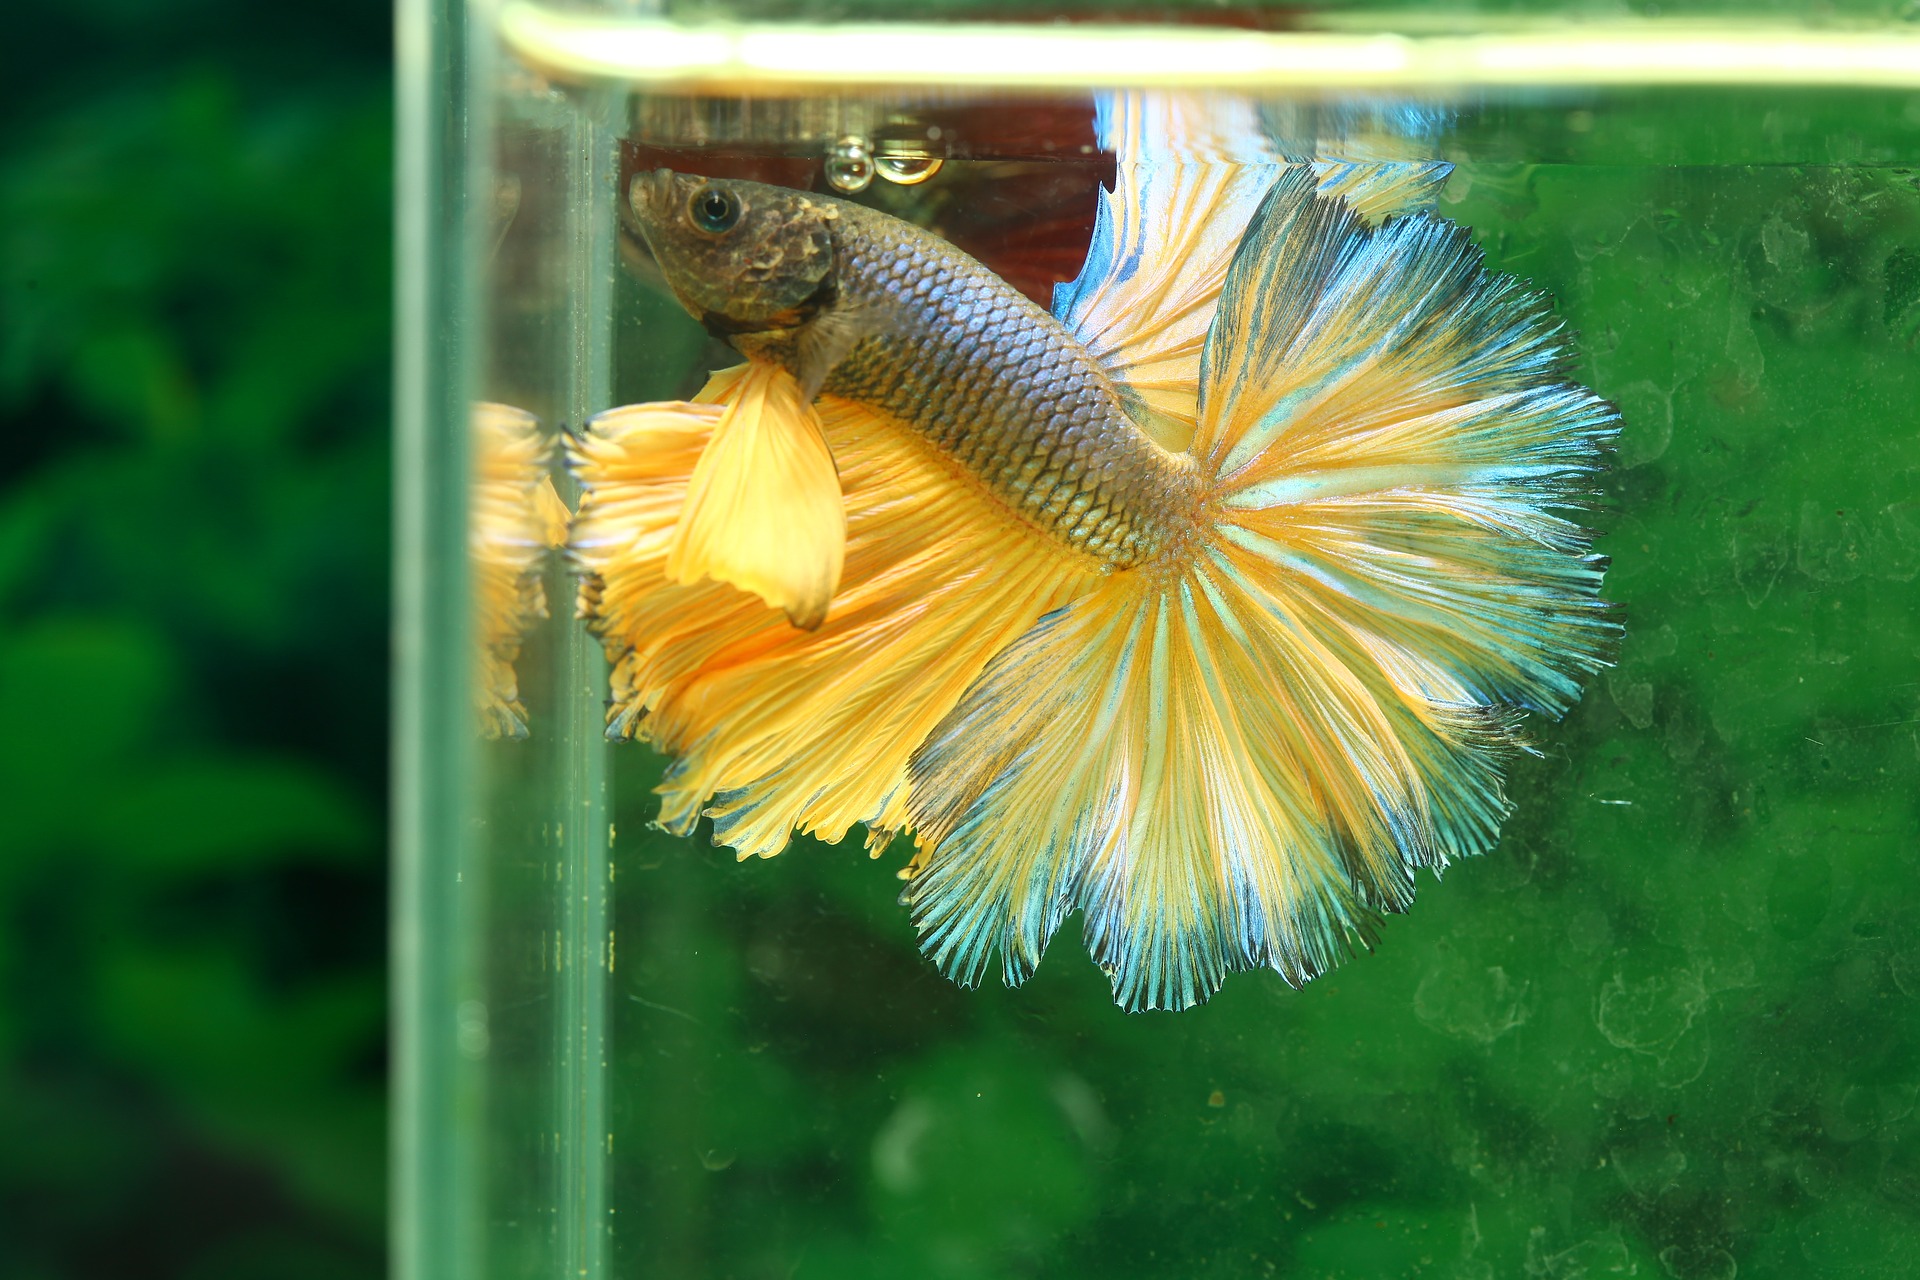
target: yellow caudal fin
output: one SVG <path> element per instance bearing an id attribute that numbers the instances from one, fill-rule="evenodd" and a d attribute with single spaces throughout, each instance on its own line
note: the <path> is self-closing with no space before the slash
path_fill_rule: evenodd
<path id="1" fill-rule="evenodd" d="M 847 527 L 839 477 L 816 414 L 791 374 L 773 365 L 754 362 L 725 384 L 718 414 L 690 482 L 668 550 L 666 569 L 669 579 L 686 585 L 709 579 L 736 587 L 785 612 L 794 626 L 813 630 L 824 620 L 842 575 Z"/>
<path id="2" fill-rule="evenodd" d="M 1049 619 L 1008 652 L 913 761 L 911 812 L 927 851 L 906 892 L 926 952 L 950 977 L 972 986 L 996 949 L 1010 985 L 1032 973 L 1057 926 L 1075 909 L 1083 912 L 1087 946 L 1127 1009 L 1182 1009 L 1209 997 L 1230 971 L 1267 966 L 1302 984 L 1370 937 L 1378 911 L 1399 909 L 1411 898 L 1413 867 L 1432 858 L 1419 836 L 1427 822 L 1415 753 L 1434 751 L 1433 731 L 1402 702 L 1381 700 L 1338 653 L 1285 626 L 1271 599 L 1211 557 L 1162 583 L 1123 579 Z M 1484 826 L 1496 824 L 1501 803 L 1496 788 L 1481 787 L 1464 798 Z"/>
<path id="3" fill-rule="evenodd" d="M 992 658 L 1039 617 L 1097 582 L 1097 568 L 987 501 L 903 423 L 845 401 L 822 396 L 818 419 L 840 469 L 847 523 L 845 566 L 832 609 L 817 630 L 798 630 L 751 598 L 714 581 L 678 582 L 668 572 L 669 544 L 696 467 L 741 377 L 732 371 L 717 375 L 701 395 L 720 403 L 646 407 L 603 416 L 574 444 L 573 467 L 586 492 L 573 531 L 572 556 L 586 576 L 580 608 L 614 664 L 608 736 L 645 739 L 678 758 L 662 787 L 661 825 L 684 835 L 703 814 L 713 817 L 715 838 L 744 857 L 778 854 L 796 828 L 836 842 L 856 823 L 866 823 L 877 846 L 905 823 L 905 762 Z"/>
<path id="4" fill-rule="evenodd" d="M 1429 215 L 1370 224 L 1344 201 L 1316 196 L 1312 174 L 1290 171 L 1264 201 L 1227 276 L 1208 343 L 1194 454 L 1211 483 L 1212 534 L 1181 563 L 1121 574 L 1043 621 L 997 659 L 912 760 L 910 813 L 923 850 L 906 894 L 927 951 L 956 980 L 975 982 L 996 950 L 1007 981 L 1024 979 L 1067 914 L 1083 912 L 1087 944 L 1127 1009 L 1178 1008 L 1206 999 L 1230 971 L 1264 966 L 1302 983 L 1370 940 L 1379 915 L 1410 903 L 1416 873 L 1489 848 L 1507 808 L 1500 777 L 1521 708 L 1564 711 L 1618 631 L 1597 597 L 1602 568 L 1570 514 L 1583 503 L 1615 425 L 1612 408 L 1566 379 L 1567 351 L 1542 297 L 1487 271 L 1462 232 Z"/>
<path id="5" fill-rule="evenodd" d="M 1165 447 L 1177 452 L 1188 448 L 1199 402 L 1200 356 L 1229 264 L 1262 197 L 1286 166 L 1310 165 L 1324 194 L 1345 196 L 1371 220 L 1430 205 L 1450 166 L 1419 158 L 1419 140 L 1397 135 L 1391 122 L 1373 122 L 1372 129 L 1349 138 L 1350 125 L 1321 152 L 1314 138 L 1279 140 L 1244 97 L 1198 93 L 1134 92 L 1101 97 L 1097 126 L 1102 145 L 1116 154 L 1116 186 L 1102 194 L 1087 261 L 1076 280 L 1056 287 L 1052 311 L 1136 398 L 1138 423 Z"/>

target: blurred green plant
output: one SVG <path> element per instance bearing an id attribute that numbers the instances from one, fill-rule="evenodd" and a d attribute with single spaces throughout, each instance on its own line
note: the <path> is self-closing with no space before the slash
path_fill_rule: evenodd
<path id="1" fill-rule="evenodd" d="M 383 1211 L 383 915 L 389 135 L 384 9 L 357 4 L 320 38 L 222 0 L 155 11 L 104 2 L 9 16 L 7 126 L 0 144 L 0 408 L 9 447 L 0 461 L 0 1142 L 0 1271 L 8 1277 L 329 1277 L 378 1273 Z"/>

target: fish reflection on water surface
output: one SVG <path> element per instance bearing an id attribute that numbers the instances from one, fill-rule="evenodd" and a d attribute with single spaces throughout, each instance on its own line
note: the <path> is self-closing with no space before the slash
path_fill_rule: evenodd
<path id="1" fill-rule="evenodd" d="M 739 856 L 778 854 L 796 828 L 835 842 L 860 822 L 873 852 L 910 830 L 916 847 L 903 894 L 928 957 L 957 982 L 977 983 L 996 949 L 1006 982 L 1024 981 L 1067 914 L 1082 912 L 1087 946 L 1125 1009 L 1182 1008 L 1206 999 L 1232 970 L 1268 967 L 1301 984 L 1372 940 L 1380 914 L 1408 906 L 1416 871 L 1488 849 L 1508 808 L 1500 780 L 1521 711 L 1565 712 L 1618 629 L 1597 597 L 1603 567 L 1574 521 L 1616 426 L 1612 407 L 1568 379 L 1569 351 L 1545 297 L 1485 267 L 1464 232 L 1429 211 L 1443 165 L 1305 165 L 1215 148 L 1204 162 L 1165 162 L 1141 140 L 1165 136 L 1180 101 L 1134 96 L 1105 104 L 1102 128 L 1121 156 L 1084 271 L 1044 310 L 934 235 L 878 212 L 803 191 L 657 172 L 635 179 L 632 210 L 675 296 L 748 362 L 716 374 L 694 401 L 631 406 L 599 415 L 576 445 L 574 467 L 587 493 L 572 536 L 586 615 L 614 661 L 609 736 L 648 739 L 676 758 L 661 788 L 663 826 L 689 834 L 704 813 Z"/>

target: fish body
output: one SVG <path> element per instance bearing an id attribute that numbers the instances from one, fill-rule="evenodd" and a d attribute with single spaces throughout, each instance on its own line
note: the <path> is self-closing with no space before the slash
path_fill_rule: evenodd
<path id="1" fill-rule="evenodd" d="M 644 236 L 690 310 L 747 356 L 787 368 L 800 384 L 883 411 L 916 430 L 1004 503 L 1056 538 L 1114 569 L 1128 569 L 1155 558 L 1188 527 L 1197 478 L 1191 459 L 1164 449 L 1139 427 L 1124 391 L 1098 360 L 1052 316 L 972 258 L 919 227 L 879 211 L 824 197 L 750 182 L 716 182 L 662 171 L 637 179 L 633 204 Z M 742 239 L 722 261 L 700 261 L 714 233 L 703 228 L 703 211 L 710 204 Z M 732 272 L 733 287 L 714 295 L 711 282 Z M 795 305 L 796 278 L 811 286 L 803 304 Z M 824 246 L 818 257 L 794 246 Z"/>
<path id="2" fill-rule="evenodd" d="M 1564 713 L 1619 629 L 1597 596 L 1603 567 L 1575 520 L 1615 428 L 1613 408 L 1567 378 L 1567 347 L 1543 297 L 1484 267 L 1465 233 L 1428 212 L 1436 167 L 1242 163 L 1125 164 L 1103 200 L 1087 267 L 1046 312 L 925 231 L 821 196 L 656 172 L 635 183 L 635 218 L 681 303 L 748 358 L 687 404 L 630 406 L 599 416 L 574 448 L 585 497 L 573 531 L 585 612 L 615 662 L 609 734 L 647 738 L 677 758 L 663 785 L 662 825 L 689 833 L 703 815 L 742 857 L 778 854 L 796 828 L 836 841 L 861 822 L 876 853 L 901 831 L 916 843 L 903 897 L 933 963 L 970 986 L 997 953 L 1007 982 L 1024 981 L 1065 919 L 1079 912 L 1088 948 L 1125 1009 L 1183 1008 L 1206 999 L 1232 970 L 1266 967 L 1301 984 L 1373 939 L 1380 916 L 1411 904 L 1415 874 L 1490 848 L 1508 807 L 1500 779 L 1522 712 Z M 1151 131 L 1153 104 L 1112 119 Z"/>

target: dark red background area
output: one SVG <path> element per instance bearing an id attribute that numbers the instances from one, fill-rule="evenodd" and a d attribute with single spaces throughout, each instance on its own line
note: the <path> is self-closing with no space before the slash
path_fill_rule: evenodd
<path id="1" fill-rule="evenodd" d="M 850 198 L 925 225 L 980 261 L 1041 305 L 1049 303 L 1054 285 L 1077 276 L 1090 242 L 1100 187 L 1113 185 L 1114 157 L 1098 148 L 1090 102 L 1030 101 L 941 107 L 916 113 L 916 120 L 940 133 L 935 149 L 946 160 L 941 172 L 919 186 L 897 187 L 882 178 Z M 621 190 L 625 192 L 634 174 L 661 167 L 710 177 L 747 180 L 840 196 L 826 181 L 822 154 L 734 145 L 674 146 L 630 138 L 622 147 Z"/>

